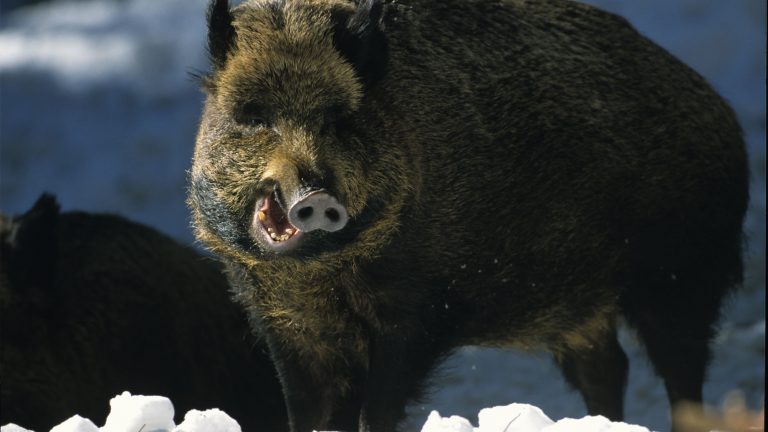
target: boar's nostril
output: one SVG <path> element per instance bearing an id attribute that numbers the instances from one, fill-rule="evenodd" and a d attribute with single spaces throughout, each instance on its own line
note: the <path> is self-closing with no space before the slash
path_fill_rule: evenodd
<path id="1" fill-rule="evenodd" d="M 348 220 L 347 212 L 345 208 L 334 196 L 323 190 L 319 190 L 311 193 L 303 197 L 292 206 L 288 213 L 289 221 L 300 230 L 306 232 L 317 230 L 322 230 L 332 232 L 342 229 L 346 224 Z"/>
<path id="2" fill-rule="evenodd" d="M 326 217 L 332 222 L 338 222 L 340 218 L 339 211 L 333 208 L 328 208 L 325 212 Z"/>
<path id="3" fill-rule="evenodd" d="M 311 217 L 314 211 L 312 207 L 311 206 L 307 206 L 300 209 L 297 213 L 299 219 L 301 220 L 305 220 Z"/>

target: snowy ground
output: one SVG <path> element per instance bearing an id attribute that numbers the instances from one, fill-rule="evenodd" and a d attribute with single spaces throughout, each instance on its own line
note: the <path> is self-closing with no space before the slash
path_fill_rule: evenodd
<path id="1" fill-rule="evenodd" d="M 59 0 L 0 15 L 0 210 L 12 213 L 24 212 L 44 189 L 57 195 L 64 208 L 119 213 L 161 229 L 186 243 L 192 242 L 185 205 L 185 171 L 189 165 L 202 98 L 188 74 L 205 68 L 204 43 L 204 0 L 89 0 L 73 1 Z M 765 97 L 766 4 L 764 0 L 642 0 L 592 0 L 596 4 L 625 16 L 640 30 L 702 73 L 734 106 L 745 130 L 752 164 L 752 200 L 746 228 L 748 246 L 746 286 L 727 308 L 705 392 L 706 401 L 716 405 L 730 389 L 742 389 L 751 407 L 760 405 L 764 392 L 765 299 Z M 580 417 L 585 413 L 581 399 L 567 389 L 550 359 L 541 356 L 466 347 L 449 360 L 430 403 L 412 407 L 411 430 L 417 430 L 432 409 L 469 418 L 477 425 L 476 413 L 483 407 L 519 402 L 534 403 L 552 418 Z M 653 376 L 631 332 L 624 332 L 621 340 L 629 354 L 632 368 L 627 399 L 627 420 L 659 430 L 668 429 L 666 400 L 660 381 Z"/>
<path id="2" fill-rule="evenodd" d="M 128 391 L 110 400 L 110 412 L 103 427 L 98 427 L 89 419 L 75 415 L 58 425 L 52 428 L 50 432 L 134 432 L 138 431 L 155 432 L 242 432 L 239 424 L 226 413 L 217 409 L 201 410 L 190 410 L 184 417 L 184 421 L 178 426 L 174 424 L 174 406 L 168 398 L 157 396 L 131 395 Z M 602 432 L 649 432 L 647 428 L 620 422 L 611 422 L 603 416 L 592 417 L 588 416 L 578 419 L 564 419 L 554 422 L 538 408 L 527 404 L 511 404 L 509 405 L 483 409 L 479 414 L 479 425 L 475 428 L 467 419 L 457 416 L 443 417 L 436 411 L 432 411 L 420 431 L 425 432 L 571 432 L 577 431 Z M 14 424 L 0 426 L 0 432 L 33 432 Z"/>
<path id="3" fill-rule="evenodd" d="M 110 399 L 110 411 L 103 426 L 99 427 L 89 419 L 75 415 L 60 424 L 53 427 L 50 432 L 205 432 L 242 432 L 239 424 L 226 413 L 217 409 L 211 409 L 202 411 L 193 409 L 187 412 L 182 423 L 177 426 L 174 422 L 174 408 L 172 402 L 167 398 L 160 396 L 131 395 L 129 391 Z M 11 424 L 2 426 L 1 432 L 31 432 L 18 425 Z"/>

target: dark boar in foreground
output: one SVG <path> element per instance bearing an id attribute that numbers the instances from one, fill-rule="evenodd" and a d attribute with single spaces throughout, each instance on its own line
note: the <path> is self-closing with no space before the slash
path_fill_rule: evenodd
<path id="1" fill-rule="evenodd" d="M 190 202 L 198 238 L 225 261 L 237 298 L 266 339 L 280 375 L 293 432 L 321 429 L 392 431 L 402 418 L 406 401 L 418 396 L 428 373 L 455 348 L 466 344 L 544 350 L 553 354 L 567 381 L 581 391 L 589 413 L 621 419 L 628 364 L 615 333 L 620 317 L 636 329 L 658 374 L 663 378 L 671 403 L 700 400 L 713 330 L 725 292 L 742 280 L 741 227 L 748 196 L 745 148 L 734 113 L 697 73 L 636 32 L 623 18 L 566 0 L 424 0 L 370 1 L 318 0 L 248 1 L 230 10 L 227 0 L 213 0 L 209 15 L 209 46 L 213 67 L 203 83 L 207 96 L 190 177 Z"/>
<path id="2" fill-rule="evenodd" d="M 170 397 L 179 416 L 191 409 L 221 408 L 239 421 L 246 431 L 286 430 L 286 416 L 279 383 L 269 357 L 252 338 L 243 310 L 230 301 L 227 284 L 219 266 L 153 229 L 116 216 L 72 212 L 60 213 L 53 196 L 42 196 L 31 210 L 19 218 L 0 220 L 0 310 L 2 318 L 1 424 L 13 422 L 42 432 L 78 413 L 101 424 L 109 408 L 109 399 L 127 389 L 134 394 L 157 394 Z"/>

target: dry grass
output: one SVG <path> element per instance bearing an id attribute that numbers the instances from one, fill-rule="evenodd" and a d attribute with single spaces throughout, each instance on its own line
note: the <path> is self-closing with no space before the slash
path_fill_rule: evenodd
<path id="1" fill-rule="evenodd" d="M 675 428 L 681 432 L 717 431 L 722 432 L 753 432 L 764 431 L 764 406 L 760 412 L 751 411 L 746 407 L 743 395 L 739 392 L 733 392 L 727 395 L 720 409 L 705 407 L 700 405 L 688 404 L 680 406 L 675 410 L 674 420 Z"/>

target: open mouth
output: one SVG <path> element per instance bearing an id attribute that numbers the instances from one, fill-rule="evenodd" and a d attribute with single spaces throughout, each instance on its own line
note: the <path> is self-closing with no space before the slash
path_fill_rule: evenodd
<path id="1" fill-rule="evenodd" d="M 265 197 L 257 203 L 253 222 L 253 226 L 256 231 L 261 231 L 267 243 L 273 246 L 286 246 L 294 241 L 298 240 L 302 232 L 289 222 L 287 215 L 275 198 L 275 192 Z"/>

